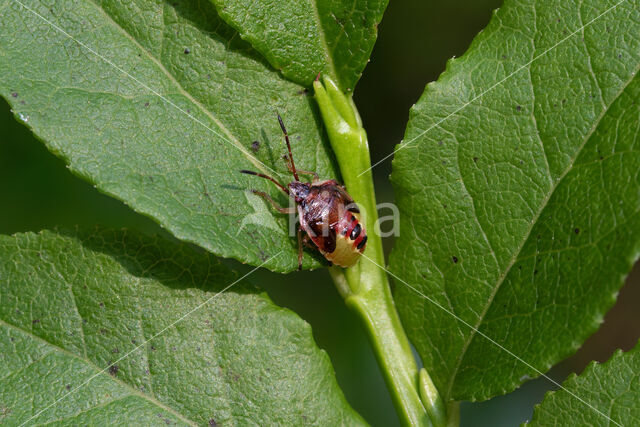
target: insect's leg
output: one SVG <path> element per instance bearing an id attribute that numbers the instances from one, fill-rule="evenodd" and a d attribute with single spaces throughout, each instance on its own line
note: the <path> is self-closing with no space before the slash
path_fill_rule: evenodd
<path id="1" fill-rule="evenodd" d="M 316 248 L 314 244 L 313 244 L 309 235 L 305 233 L 302 238 L 303 245 L 309 248 L 314 249 Z"/>
<path id="2" fill-rule="evenodd" d="M 297 230 L 298 250 L 298 270 L 301 271 L 302 269 L 302 259 L 303 255 L 302 244 L 302 234 L 301 229 L 299 226 Z"/>
<path id="3" fill-rule="evenodd" d="M 258 176 L 267 179 L 271 181 L 279 187 L 284 193 L 289 194 L 290 194 L 289 190 L 273 178 L 267 175 L 260 173 L 252 171 L 246 170 L 241 170 L 240 172 L 245 174 Z"/>
<path id="4" fill-rule="evenodd" d="M 296 169 L 296 172 L 301 175 L 313 175 L 314 177 L 314 181 L 319 181 L 319 175 L 315 172 L 311 171 L 307 171 Z M 284 154 L 283 158 L 286 162 L 289 171 L 293 173 L 294 171 L 290 160 L 288 156 Z"/>
<path id="5" fill-rule="evenodd" d="M 255 190 L 251 190 L 252 192 L 253 193 L 262 197 L 266 200 L 271 203 L 272 206 L 280 212 L 286 214 L 290 214 L 295 213 L 295 207 L 291 207 L 285 208 L 279 205 L 267 194 L 261 191 Z"/>

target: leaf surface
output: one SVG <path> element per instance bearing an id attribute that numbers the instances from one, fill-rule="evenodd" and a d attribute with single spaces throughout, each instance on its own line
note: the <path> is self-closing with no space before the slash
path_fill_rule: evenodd
<path id="1" fill-rule="evenodd" d="M 389 0 L 356 0 L 352 1 L 338 0 L 323 1 L 313 0 L 283 0 L 279 1 L 253 0 L 232 1 L 226 0 L 211 0 L 216 6 L 222 18 L 237 30 L 242 38 L 248 41 L 276 68 L 281 70 L 285 77 L 308 87 L 319 73 L 327 74 L 333 77 L 344 91 L 353 90 L 367 63 L 377 36 L 377 28 Z"/>
<path id="2" fill-rule="evenodd" d="M 348 406 L 337 384 L 327 355 L 316 347 L 308 324 L 288 310 L 277 307 L 266 296 L 245 283 L 208 253 L 121 230 L 65 233 L 45 232 L 0 236 L 0 423 L 8 425 L 56 423 L 61 424 L 189 424 L 193 425 L 238 424 L 279 425 L 305 424 L 326 425 L 363 423 L 359 416 Z"/>
<path id="3" fill-rule="evenodd" d="M 413 107 L 404 141 L 396 150 L 392 178 L 401 214 L 400 236 L 390 258 L 392 272 L 425 296 L 398 282 L 395 297 L 408 333 L 445 400 L 477 400 L 508 392 L 530 377 L 534 377 L 573 352 L 598 327 L 640 250 L 640 104 L 640 2 L 632 1 L 507 1 L 461 59 L 451 60 L 438 81 L 428 85 L 420 101 Z"/>
<path id="4" fill-rule="evenodd" d="M 625 353 L 618 351 L 610 360 L 603 364 L 593 363 L 579 376 L 574 375 L 563 383 L 563 390 L 558 390 L 547 394 L 541 404 L 536 406 L 532 420 L 528 425 L 537 426 L 570 425 L 609 426 L 614 424 L 628 426 L 640 424 L 640 376 L 640 345 Z M 589 406 L 579 400 L 576 396 L 585 401 Z"/>
<path id="5" fill-rule="evenodd" d="M 135 210 L 152 217 L 181 240 L 191 241 L 217 254 L 258 265 L 282 248 L 286 253 L 265 266 L 276 271 L 290 271 L 297 267 L 295 232 L 288 232 L 288 219 L 247 189 L 253 188 L 270 192 L 280 204 L 287 205 L 287 198 L 268 181 L 238 173 L 243 168 L 275 175 L 285 184 L 292 179 L 281 156 L 287 151 L 275 114 L 279 110 L 291 134 L 296 163 L 301 169 L 316 170 L 324 178 L 336 177 L 328 143 L 319 131 L 317 114 L 304 88 L 285 79 L 218 17 L 212 4 L 205 0 L 182 2 L 155 2 L 150 0 L 89 2 L 71 1 L 53 4 L 36 0 L 0 0 L 0 94 L 8 99 L 17 118 L 23 121 L 52 151 L 66 160 L 73 172 L 96 184 L 98 189 L 122 200 Z M 305 267 L 316 267 L 322 264 L 306 256 Z"/>

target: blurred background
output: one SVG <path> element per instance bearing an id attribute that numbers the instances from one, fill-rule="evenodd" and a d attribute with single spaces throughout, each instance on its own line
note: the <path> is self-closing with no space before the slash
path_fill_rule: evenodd
<path id="1" fill-rule="evenodd" d="M 355 98 L 369 136 L 373 163 L 386 156 L 402 138 L 410 107 L 417 101 L 427 83 L 438 78 L 449 58 L 463 54 L 473 38 L 489 21 L 492 11 L 502 3 L 495 0 L 459 0 L 437 1 L 407 0 L 390 4 L 379 28 L 379 37 L 371 59 L 355 91 Z M 72 175 L 62 161 L 53 156 L 30 132 L 13 118 L 5 101 L 0 99 L 0 233 L 4 234 L 78 225 L 134 228 L 145 232 L 167 234 L 151 220 L 135 213 L 118 201 L 101 194 L 91 185 Z M 348 311 L 334 288 L 326 271 L 306 272 L 283 275 L 261 271 L 250 278 L 254 284 L 264 287 L 276 303 L 292 309 L 311 324 L 317 344 L 328 352 L 335 368 L 338 381 L 351 405 L 374 426 L 399 425 L 385 385 L 358 319 Z M 636 265 L 619 295 L 618 302 L 607 315 L 601 329 L 573 356 L 552 369 L 549 376 L 559 383 L 571 372 L 580 373 L 591 360 L 606 361 L 617 348 L 628 350 L 636 344 L 640 335 L 640 312 L 637 308 L 640 297 L 640 265 Z M 539 378 L 528 382 L 515 392 L 480 403 L 463 402 L 461 409 L 461 425 L 516 426 L 530 418 L 533 408 L 554 385 L 545 379 Z M 374 169 L 378 202 L 393 201 L 393 191 L 388 180 L 392 162 L 386 161 Z M 245 266 L 229 260 L 230 267 L 244 270 Z M 394 242 L 385 240 L 385 249 L 389 252 Z"/>

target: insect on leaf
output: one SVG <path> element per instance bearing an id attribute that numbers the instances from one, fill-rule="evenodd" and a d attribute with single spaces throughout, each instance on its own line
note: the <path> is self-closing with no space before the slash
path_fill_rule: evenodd
<path id="1" fill-rule="evenodd" d="M 438 81 L 428 85 L 421 99 L 412 110 L 403 145 L 397 146 L 392 178 L 401 215 L 401 233 L 390 259 L 393 272 L 423 295 L 398 281 L 395 296 L 406 329 L 445 400 L 480 400 L 508 392 L 571 354 L 599 325 L 640 250 L 640 109 L 640 1 L 506 1 L 464 56 L 450 62 Z"/>
<path id="2" fill-rule="evenodd" d="M 294 233 L 289 233 L 288 219 L 260 200 L 270 228 L 245 217 L 257 211 L 246 191 L 253 188 L 271 193 L 284 206 L 288 199 L 268 182 L 238 173 L 245 168 L 270 174 L 286 184 L 292 179 L 282 158 L 286 150 L 275 112 L 281 113 L 291 135 L 295 159 L 300 168 L 317 171 L 324 179 L 338 175 L 330 157 L 330 149 L 318 127 L 312 100 L 303 87 L 287 80 L 219 18 L 209 1 L 163 2 L 140 0 L 129 2 L 97 2 L 69 1 L 53 4 L 36 0 L 24 1 L 0 0 L 1 19 L 0 44 L 0 94 L 8 100 L 18 120 L 24 122 L 50 150 L 65 159 L 73 172 L 94 183 L 99 190 L 122 200 L 135 210 L 153 218 L 180 239 L 193 242 L 217 254 L 255 265 L 270 259 L 265 266 L 278 272 L 297 269 L 297 247 Z M 322 265 L 308 255 L 303 264 L 308 268 Z M 269 258 L 283 248 L 284 256 Z"/>

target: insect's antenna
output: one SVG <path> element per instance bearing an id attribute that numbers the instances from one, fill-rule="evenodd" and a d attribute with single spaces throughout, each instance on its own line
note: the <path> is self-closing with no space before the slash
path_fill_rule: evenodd
<path id="1" fill-rule="evenodd" d="M 252 171 L 246 170 L 242 170 L 239 172 L 246 174 L 258 176 L 267 179 L 271 181 L 278 186 L 281 190 L 287 194 L 290 194 L 288 189 L 282 185 L 273 178 L 267 175 L 260 173 Z"/>
<path id="2" fill-rule="evenodd" d="M 291 163 L 292 171 L 293 174 L 296 181 L 299 181 L 299 177 L 296 169 L 295 166 L 293 158 L 288 134 L 281 117 L 278 113 L 278 120 L 281 128 L 284 134 L 289 154 L 289 159 Z"/>

